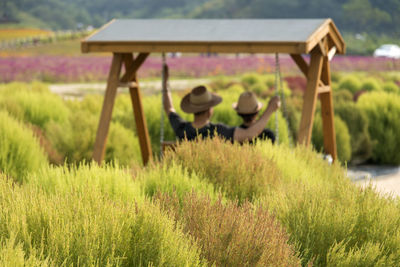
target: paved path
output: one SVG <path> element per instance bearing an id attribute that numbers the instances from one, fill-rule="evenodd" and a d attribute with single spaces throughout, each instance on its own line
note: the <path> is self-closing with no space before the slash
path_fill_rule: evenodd
<path id="1" fill-rule="evenodd" d="M 354 169 L 349 168 L 348 173 L 349 177 L 358 185 L 365 186 L 370 183 L 376 187 L 377 191 L 383 194 L 392 194 L 400 197 L 400 167 L 368 166 L 364 166 Z"/>
<path id="2" fill-rule="evenodd" d="M 65 98 L 81 98 L 87 94 L 103 94 L 106 87 L 106 83 L 79 83 L 77 84 L 53 84 L 49 86 L 51 92 L 62 96 Z M 181 90 L 185 90 L 190 89 L 197 85 L 202 84 L 207 84 L 211 81 L 208 79 L 179 79 L 174 80 L 170 80 L 170 86 L 174 91 Z M 146 81 L 140 82 L 140 87 L 144 90 L 141 90 L 144 94 L 149 95 L 161 90 L 161 81 Z M 127 92 L 127 88 L 121 88 L 118 92 Z"/>

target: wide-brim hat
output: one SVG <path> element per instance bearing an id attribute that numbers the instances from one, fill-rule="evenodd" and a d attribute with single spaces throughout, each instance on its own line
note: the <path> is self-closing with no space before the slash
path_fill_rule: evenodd
<path id="1" fill-rule="evenodd" d="M 238 102 L 232 104 L 233 109 L 235 109 L 237 113 L 242 114 L 252 114 L 256 113 L 262 108 L 263 104 L 257 100 L 257 99 L 254 93 L 252 92 L 246 91 L 248 92 L 243 92 L 240 96 Z"/>
<path id="2" fill-rule="evenodd" d="M 180 106 L 183 111 L 187 113 L 196 113 L 208 110 L 210 108 L 217 105 L 222 102 L 222 98 L 218 95 L 209 91 L 208 91 L 206 87 L 201 85 L 196 87 L 191 90 L 191 92 L 184 96 L 181 102 Z"/>

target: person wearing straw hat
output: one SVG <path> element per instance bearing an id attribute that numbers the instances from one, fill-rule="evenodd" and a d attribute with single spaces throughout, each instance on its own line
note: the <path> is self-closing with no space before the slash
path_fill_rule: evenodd
<path id="1" fill-rule="evenodd" d="M 171 94 L 168 89 L 168 86 L 163 86 L 163 103 L 164 109 L 169 119 L 171 125 L 176 135 L 179 140 L 194 140 L 198 137 L 205 138 L 212 138 L 216 135 L 228 141 L 235 141 L 242 142 L 251 140 L 262 132 L 271 115 L 280 107 L 280 101 L 279 97 L 273 97 L 270 101 L 266 110 L 265 111 L 256 122 L 246 129 L 237 127 L 232 127 L 219 123 L 212 123 L 210 120 L 213 114 L 213 107 L 222 102 L 222 98 L 218 95 L 209 91 L 205 86 L 201 85 L 192 89 L 190 93 L 186 94 L 181 101 L 181 109 L 186 113 L 194 114 L 194 122 L 188 122 L 181 118 L 176 112 L 173 105 Z M 166 72 L 166 77 L 168 77 L 168 69 Z M 166 78 L 164 82 L 168 82 Z"/>
<path id="2" fill-rule="evenodd" d="M 233 103 L 232 106 L 239 116 L 243 119 L 243 123 L 238 128 L 246 129 L 256 122 L 257 115 L 263 106 L 263 104 L 257 100 L 256 96 L 253 92 L 247 91 L 240 95 L 237 103 Z M 257 139 L 264 140 L 269 139 L 273 144 L 275 141 L 275 136 L 274 132 L 269 129 L 265 128 L 257 137 Z M 252 143 L 253 139 L 248 142 Z"/>

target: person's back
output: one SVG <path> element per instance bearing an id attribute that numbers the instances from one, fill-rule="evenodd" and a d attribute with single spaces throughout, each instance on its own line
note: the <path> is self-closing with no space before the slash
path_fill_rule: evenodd
<path id="1" fill-rule="evenodd" d="M 181 118 L 177 113 L 173 111 L 169 113 L 169 120 L 178 140 L 193 140 L 199 137 L 203 138 L 212 138 L 216 135 L 228 141 L 233 141 L 233 136 L 235 128 L 219 123 L 216 124 L 209 121 L 213 113 L 213 107 L 221 102 L 222 98 L 217 95 L 210 92 L 203 86 L 198 86 L 193 89 L 191 93 L 186 95 L 181 102 L 181 109 L 185 112 L 194 114 L 194 122 L 188 122 Z"/>
<path id="2" fill-rule="evenodd" d="M 242 93 L 239 97 L 238 103 L 233 103 L 232 106 L 239 116 L 242 118 L 243 122 L 239 127 L 243 129 L 247 129 L 256 122 L 256 118 L 263 105 L 257 99 L 254 93 L 246 91 Z M 265 140 L 269 139 L 273 144 L 275 141 L 275 135 L 273 131 L 267 128 L 265 128 L 256 138 L 260 140 Z M 253 143 L 253 139 L 248 142 Z"/>
<path id="3" fill-rule="evenodd" d="M 194 122 L 188 122 L 181 118 L 176 112 L 173 106 L 172 98 L 167 86 L 167 79 L 165 79 L 163 88 L 166 88 L 163 92 L 163 103 L 164 109 L 169 119 L 171 125 L 178 139 L 181 140 L 185 139 L 189 140 L 193 140 L 199 137 L 204 138 L 208 137 L 212 138 L 217 135 L 222 138 L 231 142 L 236 141 L 241 142 L 252 139 L 260 134 L 271 115 L 280 105 L 279 97 L 272 98 L 265 112 L 261 115 L 259 120 L 254 123 L 249 128 L 245 129 L 237 127 L 231 127 L 220 123 L 216 124 L 210 122 L 210 119 L 213 113 L 213 107 L 217 105 L 222 101 L 221 97 L 214 93 L 209 92 L 205 86 L 198 86 L 191 90 L 191 92 L 184 96 L 181 102 L 181 108 L 185 113 L 194 114 Z M 164 72 L 166 73 L 165 77 L 168 78 L 168 67 Z"/>

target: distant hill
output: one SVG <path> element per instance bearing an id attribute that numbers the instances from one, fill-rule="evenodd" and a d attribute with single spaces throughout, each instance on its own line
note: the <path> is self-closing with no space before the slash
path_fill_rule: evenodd
<path id="1" fill-rule="evenodd" d="M 400 0 L 278 0 L 189 0 L 75 0 L 3 0 L 0 4 L 0 24 L 13 23 L 48 29 L 74 29 L 90 25 L 97 27 L 114 18 L 310 18 L 331 17 L 342 31 L 356 33 L 363 32 L 385 34 L 391 36 L 400 36 Z"/>

